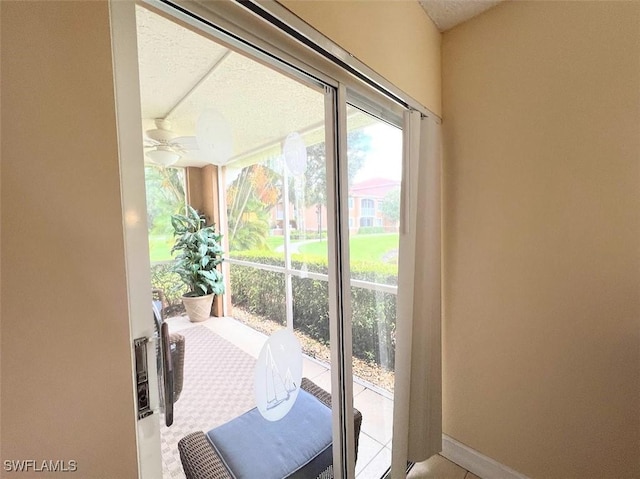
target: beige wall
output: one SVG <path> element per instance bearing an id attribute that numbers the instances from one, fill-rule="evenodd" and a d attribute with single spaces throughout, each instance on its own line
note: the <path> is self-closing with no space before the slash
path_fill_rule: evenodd
<path id="1" fill-rule="evenodd" d="M 640 478 L 640 2 L 507 2 L 443 35 L 443 97 L 445 145 L 445 213 L 444 430 L 453 438 L 533 478 Z"/>
<path id="2" fill-rule="evenodd" d="M 339 1 L 323 0 L 278 0 L 287 8 L 395 85 L 413 97 L 436 114 L 441 115 L 441 72 L 440 51 L 441 35 L 417 1 L 377 1 L 343 0 Z"/>
<path id="3" fill-rule="evenodd" d="M 77 460 L 79 478 L 137 478 L 134 406 L 131 377 L 128 316 L 115 121 L 109 15 L 106 2 L 61 2 L 0 2 L 2 18 L 1 98 L 2 102 L 1 254 L 2 260 L 1 306 L 2 408 L 2 459 Z M 61 474 L 16 474 L 16 477 L 57 477 Z"/>

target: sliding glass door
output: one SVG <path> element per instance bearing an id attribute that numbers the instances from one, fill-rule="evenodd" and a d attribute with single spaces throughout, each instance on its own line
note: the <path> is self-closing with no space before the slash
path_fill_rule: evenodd
<path id="1" fill-rule="evenodd" d="M 188 434 L 201 429 L 227 468 L 258 468 L 265 464 L 251 463 L 249 450 L 256 447 L 256 438 L 227 431 L 249 420 L 259 430 L 263 426 L 284 444 L 305 443 L 317 430 L 291 433 L 292 428 L 278 421 L 324 418 L 316 427 L 329 433 L 321 470 L 332 464 L 336 478 L 378 479 L 388 470 L 391 457 L 398 243 L 401 187 L 402 134 L 397 122 L 384 121 L 361 106 L 348 105 L 345 85 L 282 60 L 226 32 L 192 13 L 155 3 L 153 8 L 119 6 L 121 30 L 137 38 L 141 132 L 137 169 L 143 171 L 144 165 L 181 167 L 186 170 L 186 202 L 201 213 L 204 223 L 215 223 L 223 236 L 226 316 L 194 324 L 180 314 L 178 295 L 166 321 L 171 331 L 186 338 L 183 390 L 174 410 L 174 426 L 153 432 L 159 413 L 139 419 L 140 464 L 154 462 L 154 444 L 162 444 L 163 477 L 183 477 L 176 443 Z M 158 477 L 155 467 L 142 465 L 142 477 Z M 328 414 L 306 408 L 317 398 Z M 122 80 L 116 87 L 123 92 L 132 86 Z M 242 459 L 232 457 L 235 450 L 243 450 Z M 279 449 L 289 456 L 293 447 Z M 300 467 L 295 456 L 291 468 Z"/>
<path id="2" fill-rule="evenodd" d="M 348 217 L 349 224 L 348 237 L 350 253 L 351 321 L 353 348 L 353 382 L 354 405 L 363 415 L 359 457 L 356 466 L 356 478 L 381 478 L 391 464 L 391 443 L 393 426 L 396 306 L 397 291 L 402 160 L 402 129 L 352 105 L 347 108 L 347 155 L 349 178 Z"/>

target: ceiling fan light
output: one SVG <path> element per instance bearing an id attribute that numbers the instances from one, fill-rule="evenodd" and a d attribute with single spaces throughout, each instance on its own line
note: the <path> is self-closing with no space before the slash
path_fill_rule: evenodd
<path id="1" fill-rule="evenodd" d="M 153 162 L 162 166 L 169 166 L 177 162 L 180 157 L 180 155 L 167 147 L 159 146 L 157 148 L 146 152 L 146 156 L 153 161 Z"/>

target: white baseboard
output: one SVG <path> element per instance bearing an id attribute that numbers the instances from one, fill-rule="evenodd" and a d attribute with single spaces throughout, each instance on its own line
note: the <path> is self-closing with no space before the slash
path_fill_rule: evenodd
<path id="1" fill-rule="evenodd" d="M 447 435 L 443 433 L 443 450 L 441 454 L 448 459 L 474 474 L 482 479 L 529 479 L 528 477 L 459 442 Z"/>

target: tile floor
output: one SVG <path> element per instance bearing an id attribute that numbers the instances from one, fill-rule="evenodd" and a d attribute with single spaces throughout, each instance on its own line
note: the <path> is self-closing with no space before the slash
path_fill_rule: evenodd
<path id="1" fill-rule="evenodd" d="M 356 379 L 354 383 L 354 406 L 363 413 L 363 421 L 360 438 L 356 475 L 357 479 L 380 479 L 391 463 L 391 448 L 393 404 L 392 397 L 388 392 L 380 390 Z M 190 323 L 186 317 L 167 318 L 171 333 L 198 325 L 203 325 L 255 358 L 257 358 L 266 339 L 265 335 L 252 329 L 230 317 L 212 318 L 202 323 Z M 412 479 L 480 479 L 441 456 L 435 456 L 427 461 L 415 465 L 408 477 Z M 327 365 L 309 357 L 303 356 L 303 376 L 307 377 L 329 392 L 331 391 L 330 371 Z"/>
<path id="2" fill-rule="evenodd" d="M 439 455 L 437 455 L 424 462 L 415 464 L 407 476 L 408 479 L 480 479 L 479 477 L 445 458 Z"/>

